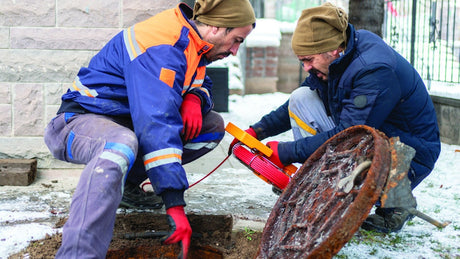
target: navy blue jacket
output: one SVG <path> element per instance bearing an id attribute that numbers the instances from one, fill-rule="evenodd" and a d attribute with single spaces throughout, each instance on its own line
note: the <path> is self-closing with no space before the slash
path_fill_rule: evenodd
<path id="1" fill-rule="evenodd" d="M 324 103 L 328 113 L 334 120 L 336 127 L 326 132 L 294 141 L 279 143 L 278 149 L 281 162 L 285 164 L 296 162 L 303 163 L 318 147 L 335 134 L 351 126 L 364 124 L 376 128 L 383 132 L 389 137 L 399 136 L 402 143 L 412 147 L 417 151 L 413 160 L 429 169 L 428 173 L 432 170 L 440 152 L 440 145 L 439 132 L 434 106 L 421 78 L 411 64 L 376 35 L 366 30 L 355 30 L 351 23 L 347 30 L 348 38 L 347 47 L 344 55 L 334 61 L 329 67 L 329 77 L 326 83 L 313 74 L 306 78 L 302 86 L 317 90 Z M 274 136 L 291 128 L 289 120 L 288 109 L 289 100 L 279 108 L 266 115 L 258 122 L 252 126 L 257 133 L 259 139 Z"/>

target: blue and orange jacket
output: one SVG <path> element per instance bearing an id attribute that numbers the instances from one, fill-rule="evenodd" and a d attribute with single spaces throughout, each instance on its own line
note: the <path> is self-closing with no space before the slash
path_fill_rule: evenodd
<path id="1" fill-rule="evenodd" d="M 203 40 L 189 20 L 193 11 L 186 5 L 182 3 L 173 8 L 162 12 L 119 33 L 106 44 L 91 60 L 88 66 L 81 68 L 71 88 L 62 96 L 63 104 L 59 112 L 73 112 L 72 107 L 76 103 L 87 112 L 106 115 L 131 117 L 139 143 L 139 151 L 142 155 L 147 173 L 158 194 L 162 194 L 164 199 L 168 199 L 171 206 L 186 204 L 183 200 L 183 191 L 189 187 L 181 162 L 183 145 L 180 134 L 183 126 L 180 109 L 185 94 L 193 93 L 199 96 L 202 101 L 202 111 L 204 115 L 212 109 L 211 88 L 213 83 L 206 75 L 206 65 L 209 63 L 203 55 L 214 46 Z"/>

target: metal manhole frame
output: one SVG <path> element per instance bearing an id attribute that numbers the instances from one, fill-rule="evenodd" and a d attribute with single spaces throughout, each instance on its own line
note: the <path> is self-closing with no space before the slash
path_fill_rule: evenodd
<path id="1" fill-rule="evenodd" d="M 388 139 L 383 133 L 371 127 L 363 125 L 358 125 L 346 129 L 340 132 L 331 138 L 318 148 L 305 162 L 292 179 L 277 201 L 268 219 L 263 232 L 257 258 L 272 258 L 273 250 L 269 249 L 281 249 L 276 247 L 284 240 L 280 239 L 277 244 L 273 239 L 276 232 L 275 226 L 279 226 L 276 221 L 283 217 L 283 213 L 287 211 L 286 204 L 296 194 L 295 190 L 299 182 L 310 174 L 310 169 L 321 159 L 329 147 L 334 146 L 339 146 L 359 134 L 371 135 L 372 139 L 372 162 L 363 181 L 359 187 L 359 190 L 353 190 L 355 196 L 348 206 L 341 218 L 337 223 L 330 227 L 330 235 L 326 237 L 319 235 L 316 243 L 310 251 L 298 255 L 287 249 L 286 255 L 293 258 L 329 258 L 338 253 L 343 246 L 349 241 L 365 219 L 378 199 L 385 184 L 390 169 L 391 163 L 390 147 Z M 332 198 L 337 198 L 339 192 L 336 190 L 332 192 Z M 341 196 L 344 200 L 351 192 Z M 322 224 L 327 225 L 329 217 Z M 333 187 L 336 187 L 337 182 Z"/>

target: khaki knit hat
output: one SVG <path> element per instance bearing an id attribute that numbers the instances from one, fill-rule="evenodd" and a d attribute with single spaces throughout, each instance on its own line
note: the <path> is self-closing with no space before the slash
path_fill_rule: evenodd
<path id="1" fill-rule="evenodd" d="M 346 30 L 348 26 L 348 16 L 344 10 L 329 3 L 326 3 L 318 7 L 309 8 L 302 11 L 292 38 L 292 49 L 297 56 L 303 56 L 323 53 L 337 49 L 341 44 L 347 41 Z"/>
<path id="2" fill-rule="evenodd" d="M 252 6 L 248 0 L 196 0 L 193 12 L 193 18 L 205 24 L 225 28 L 233 28 L 244 27 L 255 23 L 256 21 L 255 14 Z"/>

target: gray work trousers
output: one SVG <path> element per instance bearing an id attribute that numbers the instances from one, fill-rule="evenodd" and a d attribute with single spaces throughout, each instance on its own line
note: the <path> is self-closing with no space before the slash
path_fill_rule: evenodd
<path id="1" fill-rule="evenodd" d="M 307 87 L 301 87 L 293 91 L 290 98 L 289 109 L 290 120 L 295 140 L 315 135 L 315 134 L 327 131 L 335 127 L 335 124 L 330 116 L 328 116 L 326 110 L 322 101 L 316 92 Z M 413 189 L 425 178 L 430 174 L 431 170 L 425 166 L 412 160 L 410 168 L 408 172 L 408 177 L 411 182 L 411 189 Z"/>
<path id="2" fill-rule="evenodd" d="M 105 258 L 112 236 L 116 212 L 122 197 L 122 189 L 126 179 L 138 184 L 147 178 L 142 159 L 137 155 L 138 149 L 138 141 L 129 120 L 94 114 L 80 114 L 62 113 L 52 119 L 45 131 L 44 139 L 52 154 L 58 159 L 69 162 L 86 165 L 82 172 L 71 202 L 68 220 L 64 226 L 62 244 L 55 258 Z M 212 111 L 203 118 L 203 126 L 200 135 L 211 135 L 215 138 L 209 138 L 201 143 L 186 143 L 183 148 L 183 165 L 207 153 L 217 146 L 223 137 L 224 131 L 224 123 L 222 117 L 217 113 Z"/>

